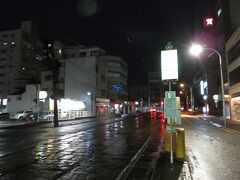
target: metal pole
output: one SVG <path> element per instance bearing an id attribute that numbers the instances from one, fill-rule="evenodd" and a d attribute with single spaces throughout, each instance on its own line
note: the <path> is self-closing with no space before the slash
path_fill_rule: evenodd
<path id="1" fill-rule="evenodd" d="M 170 157 L 170 161 L 172 165 L 173 163 L 173 144 L 172 129 L 172 118 L 170 118 L 170 150 L 171 148 Z M 169 91 L 171 91 L 171 81 L 169 81 Z"/>
<path id="2" fill-rule="evenodd" d="M 228 125 L 227 124 L 226 115 L 225 103 L 224 90 L 224 85 L 223 76 L 222 63 L 222 59 L 220 54 L 217 50 L 210 48 L 205 48 L 203 49 L 208 49 L 213 51 L 218 55 L 219 59 L 220 70 L 221 82 L 221 86 L 222 102 L 223 114 L 224 122 L 224 126 Z"/>
<path id="3" fill-rule="evenodd" d="M 221 85 L 222 99 L 223 113 L 224 123 L 225 127 L 227 125 L 226 118 L 226 113 L 225 104 L 224 89 L 223 74 L 222 66 L 222 62 L 220 54 L 218 52 L 219 57 L 220 69 L 221 81 Z"/>
<path id="4" fill-rule="evenodd" d="M 39 115 L 40 113 L 39 114 L 40 109 L 39 98 L 40 86 L 39 88 L 37 84 L 37 121 L 39 121 Z"/>
<path id="5" fill-rule="evenodd" d="M 193 93 L 191 85 L 190 87 L 189 85 L 190 91 L 191 107 L 192 113 L 193 115 L 194 112 L 194 104 Z"/>
<path id="6" fill-rule="evenodd" d="M 187 93 L 185 93 L 186 95 L 186 110 L 188 113 L 188 97 Z"/>
<path id="7" fill-rule="evenodd" d="M 151 96 L 150 89 L 150 83 L 148 81 L 148 96 L 149 108 L 150 111 L 150 104 L 151 106 L 150 99 L 150 94 Z"/>

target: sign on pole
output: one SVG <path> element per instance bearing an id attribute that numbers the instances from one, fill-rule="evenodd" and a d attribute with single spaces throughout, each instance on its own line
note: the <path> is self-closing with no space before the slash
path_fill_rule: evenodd
<path id="1" fill-rule="evenodd" d="M 178 97 L 176 97 L 176 92 L 174 91 L 167 91 L 165 92 L 164 105 L 164 116 L 165 118 L 169 118 L 173 119 L 168 123 L 176 124 L 180 125 L 181 124 L 181 120 L 180 103 L 180 98 Z"/>
<path id="2" fill-rule="evenodd" d="M 161 51 L 161 67 L 162 79 L 163 81 L 170 80 L 178 80 L 178 59 L 177 50 L 175 49 L 173 50 L 165 50 Z"/>

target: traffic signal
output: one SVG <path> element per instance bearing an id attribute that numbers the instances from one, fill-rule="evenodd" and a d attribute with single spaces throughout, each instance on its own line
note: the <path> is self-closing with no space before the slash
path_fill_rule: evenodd
<path id="1" fill-rule="evenodd" d="M 213 28 L 215 24 L 215 18 L 214 18 L 210 16 L 206 17 L 204 17 L 203 20 L 203 26 L 206 28 Z"/>

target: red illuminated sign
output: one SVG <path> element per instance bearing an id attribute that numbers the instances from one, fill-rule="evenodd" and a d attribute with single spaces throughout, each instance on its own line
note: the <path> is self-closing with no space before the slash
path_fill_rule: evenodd
<path id="1" fill-rule="evenodd" d="M 205 17 L 203 20 L 203 24 L 205 28 L 212 28 L 215 24 L 215 19 L 212 17 Z"/>

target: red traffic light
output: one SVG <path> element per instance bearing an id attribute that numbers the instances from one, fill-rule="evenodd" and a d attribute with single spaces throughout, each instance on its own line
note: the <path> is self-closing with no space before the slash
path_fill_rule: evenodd
<path id="1" fill-rule="evenodd" d="M 207 28 L 212 28 L 215 24 L 215 19 L 213 17 L 207 16 L 209 17 L 204 17 L 203 22 L 204 27 Z"/>

